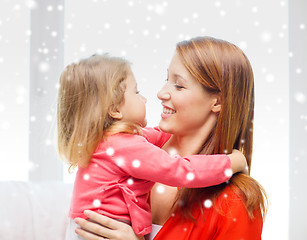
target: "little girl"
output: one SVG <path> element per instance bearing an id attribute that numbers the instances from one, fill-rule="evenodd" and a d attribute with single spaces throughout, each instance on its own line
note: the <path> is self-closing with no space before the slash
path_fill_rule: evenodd
<path id="1" fill-rule="evenodd" d="M 88 209 L 124 222 L 132 226 L 136 234 L 145 235 L 151 231 L 151 213 L 148 199 L 149 193 L 155 182 L 180 187 L 204 187 L 219 184 L 228 180 L 234 172 L 241 171 L 246 166 L 245 157 L 238 151 L 228 155 L 195 155 L 182 158 L 178 156 L 171 156 L 160 148 L 165 144 L 171 135 L 162 132 L 157 128 L 146 128 L 145 109 L 146 99 L 138 92 L 136 83 L 128 62 L 123 59 L 106 55 L 95 55 L 67 66 L 61 75 L 57 109 L 58 139 L 58 147 L 61 157 L 67 160 L 71 168 L 78 166 L 69 215 L 71 223 L 67 230 L 66 239 L 79 239 L 74 231 L 76 226 L 72 220 L 77 217 L 88 218 L 82 213 Z"/>

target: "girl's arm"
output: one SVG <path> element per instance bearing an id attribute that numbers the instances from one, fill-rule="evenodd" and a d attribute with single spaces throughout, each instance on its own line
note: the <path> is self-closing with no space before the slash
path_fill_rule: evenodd
<path id="1" fill-rule="evenodd" d="M 114 156 L 110 159 L 116 163 L 117 159 L 121 160 L 119 166 L 123 173 L 131 176 L 135 178 L 148 180 L 154 182 L 159 182 L 170 186 L 181 187 L 190 187 L 194 188 L 199 187 L 205 187 L 219 184 L 229 180 L 233 172 L 244 169 L 246 165 L 246 162 L 243 154 L 238 151 L 229 155 L 222 154 L 216 155 L 192 155 L 184 157 L 176 156 L 171 156 L 163 150 L 158 147 L 153 145 L 140 136 L 126 134 L 113 137 L 110 146 L 114 146 Z M 94 157 L 101 158 L 105 156 L 99 156 L 100 152 L 96 152 Z M 105 154 L 103 150 L 100 154 Z"/>
<path id="2" fill-rule="evenodd" d="M 89 217 L 91 221 L 80 218 L 76 218 L 75 221 L 82 228 L 77 228 L 76 231 L 77 234 L 87 240 L 100 240 L 104 239 L 115 240 L 144 240 L 144 237 L 141 237 L 135 234 L 131 226 L 116 220 L 112 219 L 89 210 L 84 211 L 84 213 L 87 217 Z"/>

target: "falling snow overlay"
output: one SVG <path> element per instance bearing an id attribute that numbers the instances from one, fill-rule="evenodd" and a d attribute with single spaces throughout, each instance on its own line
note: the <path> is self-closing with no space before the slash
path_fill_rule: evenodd
<path id="1" fill-rule="evenodd" d="M 160 120 L 161 106 L 155 95 L 163 84 L 167 73 L 167 68 L 175 48 L 175 43 L 199 35 L 209 35 L 228 40 L 236 44 L 246 53 L 252 64 L 255 80 L 255 104 L 254 143 L 251 173 L 264 187 L 270 195 L 271 207 L 264 226 L 263 239 L 285 239 L 288 234 L 288 212 L 282 219 L 278 217 L 281 209 L 289 205 L 288 199 L 298 206 L 307 196 L 302 189 L 287 195 L 289 188 L 296 189 L 293 185 L 289 185 L 289 171 L 291 175 L 291 184 L 305 182 L 307 150 L 304 144 L 307 134 L 307 81 L 306 50 L 307 22 L 306 13 L 302 18 L 299 11 L 291 16 L 291 5 L 297 1 L 276 0 L 268 1 L 219 0 L 187 2 L 171 0 L 153 1 L 132 0 L 115 2 L 108 0 L 87 0 L 86 12 L 82 1 L 66 0 L 64 4 L 57 1 L 17 0 L 0 0 L 0 70 L 1 74 L 0 103 L 0 145 L 1 159 L 0 180 L 28 180 L 34 175 L 42 171 L 42 166 L 46 164 L 46 171 L 61 179 L 63 171 L 65 181 L 73 182 L 73 175 L 67 174 L 67 166 L 62 167 L 61 161 L 57 159 L 55 134 L 56 124 L 56 99 L 59 86 L 58 77 L 64 66 L 96 52 L 101 53 L 108 52 L 115 55 L 123 56 L 132 62 L 132 67 L 141 92 L 147 97 L 147 118 L 149 126 L 157 126 Z M 31 23 L 31 13 L 35 14 L 40 10 L 45 17 Z M 30 151 L 43 152 L 45 157 L 30 158 Z M 278 181 L 272 180 L 276 166 L 278 170 Z M 126 163 L 122 157 L 115 161 L 120 166 Z M 300 44 L 290 44 L 291 38 L 304 43 Z M 142 168 L 141 162 L 135 161 L 132 166 Z M 291 141 L 297 147 L 289 154 Z M 302 2 L 302 11 L 306 12 L 306 3 Z M 2 225 L 7 226 L 13 223 L 4 220 Z M 179 153 L 175 151 L 170 153 L 174 156 Z M 157 188 L 158 193 L 165 191 Z M 34 146 L 34 150 L 30 150 L 30 146 Z"/>

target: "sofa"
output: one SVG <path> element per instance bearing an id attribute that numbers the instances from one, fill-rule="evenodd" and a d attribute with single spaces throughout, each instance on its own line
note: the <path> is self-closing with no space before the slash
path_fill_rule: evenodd
<path id="1" fill-rule="evenodd" d="M 72 184 L 65 184 L 61 182 L 32 182 L 10 181 L 0 181 L 0 199 L 1 203 L 0 210 L 1 221 L 0 226 L 0 240 L 60 240 L 65 239 L 65 230 L 68 223 L 68 213 L 71 195 L 72 193 Z"/>

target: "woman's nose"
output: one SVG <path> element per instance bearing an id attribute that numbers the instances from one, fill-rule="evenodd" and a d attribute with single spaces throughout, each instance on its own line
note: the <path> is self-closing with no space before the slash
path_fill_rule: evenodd
<path id="1" fill-rule="evenodd" d="M 146 96 L 145 98 L 142 94 L 141 97 L 142 100 L 146 105 L 147 101 Z"/>
<path id="2" fill-rule="evenodd" d="M 158 91 L 157 95 L 158 99 L 162 100 L 166 100 L 170 99 L 170 94 L 167 87 L 167 84 L 166 84 Z"/>

